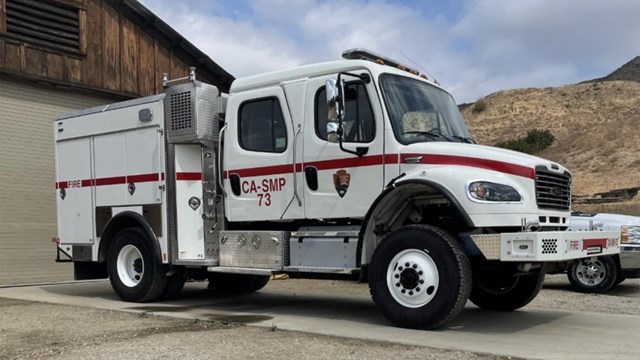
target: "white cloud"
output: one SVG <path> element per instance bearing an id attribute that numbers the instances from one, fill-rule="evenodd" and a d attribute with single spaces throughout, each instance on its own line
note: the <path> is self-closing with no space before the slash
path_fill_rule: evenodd
<path id="1" fill-rule="evenodd" d="M 640 53 L 640 0 L 619 0 L 611 3 L 598 0 L 474 0 L 465 1 L 455 21 L 431 12 L 426 18 L 425 11 L 385 0 L 303 0 L 297 1 L 275 0 L 251 0 L 243 2 L 143 0 L 143 4 L 235 76 L 241 76 L 338 58 L 343 50 L 355 47 L 367 48 L 412 65 L 402 54 L 422 65 L 453 93 L 458 102 L 467 102 L 501 89 L 514 87 L 549 86 L 580 81 L 605 75 Z"/>

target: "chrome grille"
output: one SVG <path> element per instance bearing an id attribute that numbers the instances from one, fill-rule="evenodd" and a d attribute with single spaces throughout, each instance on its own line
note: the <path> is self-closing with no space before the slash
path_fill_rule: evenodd
<path id="1" fill-rule="evenodd" d="M 569 210 L 571 205 L 571 178 L 570 174 L 566 172 L 563 174 L 552 172 L 543 167 L 537 167 L 535 177 L 536 197 L 538 208 L 542 209 L 565 210 Z"/>

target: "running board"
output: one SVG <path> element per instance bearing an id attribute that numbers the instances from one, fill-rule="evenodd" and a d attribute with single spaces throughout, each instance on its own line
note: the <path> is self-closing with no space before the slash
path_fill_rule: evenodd
<path id="1" fill-rule="evenodd" d="M 360 271 L 360 268 L 348 268 L 326 267 L 320 267 L 298 266 L 284 266 L 284 272 L 291 272 L 314 273 L 337 274 L 351 275 Z"/>
<path id="2" fill-rule="evenodd" d="M 258 268 L 232 267 L 227 267 L 216 266 L 207 268 L 208 272 L 225 273 L 247 274 L 256 275 L 270 275 L 280 273 L 294 272 L 301 273 L 312 273 L 329 274 L 352 275 L 359 272 L 360 268 L 348 268 L 326 267 L 316 267 L 294 266 L 285 266 L 283 270 L 274 270 Z"/>
<path id="3" fill-rule="evenodd" d="M 213 267 L 207 267 L 208 272 L 225 273 L 245 274 L 254 275 L 272 275 L 273 273 L 277 273 L 281 272 L 267 269 L 254 268 L 232 267 L 224 267 L 217 266 Z"/>
<path id="4" fill-rule="evenodd" d="M 190 260 L 177 260 L 172 263 L 175 265 L 192 266 L 196 267 L 205 266 L 215 266 L 219 264 L 219 261 L 214 259 L 204 259 L 200 260 L 196 259 L 194 260 L 188 259 Z"/>

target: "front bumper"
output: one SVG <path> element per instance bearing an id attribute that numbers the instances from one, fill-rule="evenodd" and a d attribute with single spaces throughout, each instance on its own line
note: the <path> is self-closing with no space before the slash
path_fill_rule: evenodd
<path id="1" fill-rule="evenodd" d="M 620 264 L 623 271 L 640 272 L 640 244 L 622 244 L 620 254 Z"/>
<path id="2" fill-rule="evenodd" d="M 479 234 L 471 235 L 472 240 L 480 250 L 487 260 L 498 260 L 508 262 L 561 262 L 576 259 L 607 255 L 620 254 L 620 233 L 616 231 L 549 231 L 547 232 L 525 232 L 494 234 Z"/>

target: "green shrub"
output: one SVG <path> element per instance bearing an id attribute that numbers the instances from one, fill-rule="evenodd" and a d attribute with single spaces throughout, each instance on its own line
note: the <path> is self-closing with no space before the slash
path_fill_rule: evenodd
<path id="1" fill-rule="evenodd" d="M 475 102 L 473 106 L 472 112 L 477 113 L 479 113 L 483 111 L 487 108 L 487 105 L 485 101 L 483 100 L 479 100 Z"/>
<path id="2" fill-rule="evenodd" d="M 536 149 L 536 153 L 541 151 L 552 145 L 555 139 L 553 135 L 549 130 L 545 129 L 533 129 L 528 132 L 526 138 L 525 136 L 525 141 L 530 144 Z"/>
<path id="3" fill-rule="evenodd" d="M 524 136 L 518 138 L 497 143 L 495 146 L 502 148 L 513 150 L 529 154 L 536 154 L 553 144 L 555 138 L 549 130 L 545 129 L 532 129 Z"/>

